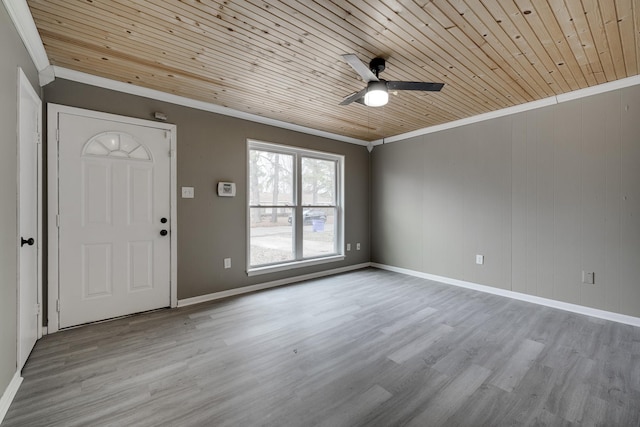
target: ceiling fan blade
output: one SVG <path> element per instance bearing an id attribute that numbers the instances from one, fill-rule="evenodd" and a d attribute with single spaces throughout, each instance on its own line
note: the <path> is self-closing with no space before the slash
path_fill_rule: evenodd
<path id="1" fill-rule="evenodd" d="M 394 81 L 387 81 L 387 88 L 390 90 L 400 90 L 423 91 L 439 91 L 444 87 L 444 83 L 418 82 Z"/>
<path id="2" fill-rule="evenodd" d="M 360 91 L 350 95 L 345 98 L 344 99 L 339 105 L 347 105 L 353 102 L 360 102 L 366 93 L 368 88 L 364 88 L 364 89 Z"/>
<path id="3" fill-rule="evenodd" d="M 369 68 L 369 67 L 362 62 L 355 54 L 344 54 L 340 56 L 358 73 L 365 82 L 376 81 L 380 81 L 375 75 Z"/>

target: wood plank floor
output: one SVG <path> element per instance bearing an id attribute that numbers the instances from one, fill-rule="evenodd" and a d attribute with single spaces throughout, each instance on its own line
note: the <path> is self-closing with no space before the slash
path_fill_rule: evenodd
<path id="1" fill-rule="evenodd" d="M 149 313 L 57 333 L 39 340 L 23 372 L 24 380 L 2 426 L 396 426 L 567 425 L 638 426 L 640 422 L 640 328 L 583 316 L 376 269 L 367 269 L 207 304 Z"/>

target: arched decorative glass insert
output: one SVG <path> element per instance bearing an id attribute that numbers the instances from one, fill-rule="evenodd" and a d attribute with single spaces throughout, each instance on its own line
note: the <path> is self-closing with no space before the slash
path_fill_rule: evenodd
<path id="1" fill-rule="evenodd" d="M 93 156 L 119 158 L 141 160 L 151 160 L 151 155 L 148 149 L 143 145 L 136 141 L 134 137 L 124 132 L 105 132 L 94 136 L 84 145 L 83 151 L 83 155 L 88 156 Z"/>

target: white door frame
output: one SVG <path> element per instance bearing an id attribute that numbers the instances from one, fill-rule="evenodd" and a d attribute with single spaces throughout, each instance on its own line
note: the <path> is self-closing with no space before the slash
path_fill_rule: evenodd
<path id="1" fill-rule="evenodd" d="M 48 126 L 48 160 L 48 281 L 48 334 L 59 331 L 59 314 L 58 310 L 59 290 L 59 241 L 58 216 L 59 212 L 58 183 L 58 114 L 64 113 L 97 119 L 116 121 L 123 123 L 160 129 L 170 132 L 170 210 L 171 214 L 170 251 L 170 265 L 171 269 L 170 286 L 170 307 L 177 307 L 177 160 L 176 151 L 177 125 L 140 119 L 48 103 L 47 108 Z"/>
<path id="2" fill-rule="evenodd" d="M 38 117 L 37 129 L 38 135 L 38 141 L 36 150 L 37 154 L 37 227 L 35 236 L 37 251 L 37 259 L 36 263 L 37 267 L 37 294 L 39 309 L 37 332 L 37 339 L 41 338 L 43 334 L 42 317 L 42 242 L 43 235 L 42 226 L 42 213 L 43 211 L 42 202 L 42 115 L 41 112 Z M 21 241 L 20 214 L 20 146 L 21 142 L 20 127 L 20 115 L 21 97 L 24 95 L 31 97 L 39 106 L 40 111 L 42 106 L 42 101 L 26 76 L 22 68 L 18 67 L 18 120 L 17 127 L 18 131 L 17 142 L 17 228 L 16 245 Z M 20 364 L 21 356 L 20 342 L 21 336 L 21 317 L 20 310 L 21 286 L 19 274 L 20 270 L 20 263 L 21 251 L 18 247 L 17 266 L 18 271 L 17 292 L 17 360 Z M 22 366 L 18 366 L 18 371 L 22 369 Z"/>

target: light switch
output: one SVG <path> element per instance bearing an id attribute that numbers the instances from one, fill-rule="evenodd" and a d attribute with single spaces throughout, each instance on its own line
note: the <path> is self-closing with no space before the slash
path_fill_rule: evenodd
<path id="1" fill-rule="evenodd" d="M 194 187 L 182 187 L 182 198 L 194 198 Z"/>
<path id="2" fill-rule="evenodd" d="M 484 256 L 479 254 L 477 254 L 476 257 L 476 264 L 481 265 L 485 264 L 484 263 Z"/>
<path id="3" fill-rule="evenodd" d="M 225 258 L 224 261 L 224 268 L 227 269 L 231 268 L 231 258 Z"/>

